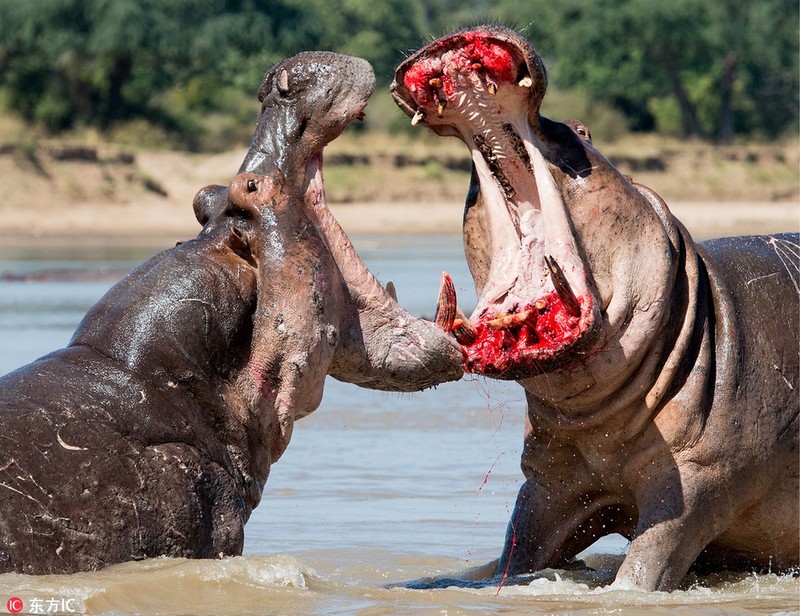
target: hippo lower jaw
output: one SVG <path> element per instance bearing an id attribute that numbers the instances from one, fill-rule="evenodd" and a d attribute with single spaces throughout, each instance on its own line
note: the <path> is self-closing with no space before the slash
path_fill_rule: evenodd
<path id="1" fill-rule="evenodd" d="M 467 370 L 504 378 L 521 378 L 541 368 L 542 363 L 557 363 L 564 351 L 575 346 L 593 327 L 597 319 L 597 301 L 590 287 L 565 203 L 548 167 L 544 146 L 534 131 L 539 109 L 536 96 L 543 85 L 534 82 L 527 61 L 510 42 L 495 33 L 478 31 L 453 35 L 400 69 L 393 93 L 415 124 L 424 123 L 440 134 L 459 136 L 469 147 L 474 168 L 472 192 L 476 176 L 480 187 L 480 204 L 475 194 L 465 214 L 465 241 L 470 252 L 470 225 L 479 225 L 482 241 L 489 241 L 482 261 L 470 264 L 480 297 L 470 320 L 439 316 L 440 325 L 453 332 L 465 348 Z M 440 297 L 439 315 L 457 315 L 454 296 L 446 282 Z M 529 119 L 531 108 L 538 110 Z"/>
<path id="2" fill-rule="evenodd" d="M 336 356 L 330 369 L 330 374 L 337 379 L 364 387 L 392 391 L 412 392 L 432 387 L 446 381 L 457 380 L 463 375 L 461 346 L 438 324 L 413 316 L 398 303 L 394 290 L 384 288 L 360 258 L 348 237 L 329 209 L 324 189 L 323 174 L 323 154 L 321 150 L 307 162 L 305 179 L 304 200 L 308 212 L 333 258 L 341 275 L 352 306 L 358 307 L 345 315 Z"/>

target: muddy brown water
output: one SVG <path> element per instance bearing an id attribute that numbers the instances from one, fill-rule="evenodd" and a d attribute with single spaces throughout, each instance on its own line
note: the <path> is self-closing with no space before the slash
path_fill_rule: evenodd
<path id="1" fill-rule="evenodd" d="M 246 527 L 245 555 L 211 562 L 164 559 L 118 565 L 99 572 L 62 576 L 0 575 L 0 613 L 9 611 L 11 598 L 19 598 L 26 613 L 158 614 L 355 614 L 367 616 L 390 614 L 800 614 L 800 579 L 788 575 L 727 573 L 687 579 L 683 589 L 672 593 L 648 593 L 608 588 L 627 544 L 620 536 L 604 538 L 583 555 L 591 570 L 552 570 L 498 584 L 472 586 L 456 580 L 432 585 L 425 578 L 453 576 L 497 557 L 521 478 L 519 463 L 524 405 L 522 390 L 513 384 L 472 377 L 419 394 L 391 394 L 367 391 L 329 379 L 321 408 L 298 423 L 286 455 L 274 466 L 262 500 Z M 0 248 L 0 374 L 7 372 L 65 344 L 85 311 L 112 283 L 108 271 L 124 271 L 152 254 L 153 248 L 72 245 Z M 356 246 L 382 281 L 394 280 L 401 302 L 415 313 L 431 317 L 441 269 L 451 272 L 465 309 L 474 301 L 458 235 L 401 237 L 363 236 L 354 238 Z"/>

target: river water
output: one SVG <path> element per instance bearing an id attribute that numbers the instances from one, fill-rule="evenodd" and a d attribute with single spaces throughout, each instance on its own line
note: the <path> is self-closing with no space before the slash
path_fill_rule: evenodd
<path id="1" fill-rule="evenodd" d="M 218 561 L 154 560 L 115 566 L 99 572 L 62 576 L 29 577 L 10 574 L 0 575 L 0 613 L 9 611 L 9 598 L 19 597 L 28 612 L 114 614 L 439 614 L 800 614 L 800 580 L 788 575 L 724 574 L 686 581 L 684 589 L 671 593 L 644 593 L 608 588 L 627 543 L 618 535 L 602 539 L 583 556 L 592 571 L 546 571 L 537 575 L 479 587 L 457 582 L 431 585 L 425 578 L 451 577 L 497 558 L 521 477 L 519 462 L 524 406 L 522 390 L 514 384 L 469 377 L 419 394 L 390 394 L 364 390 L 329 379 L 320 409 L 297 424 L 287 453 L 274 465 L 261 502 L 246 527 L 245 555 Z M 0 375 L 66 344 L 81 316 L 121 274 L 154 253 L 154 246 L 126 247 L 91 246 L 73 242 L 31 247 L 0 247 Z M 393 280 L 401 303 L 415 314 L 431 317 L 443 268 L 453 275 L 463 309 L 475 302 L 458 236 L 353 237 L 362 257 L 382 281 Z"/>

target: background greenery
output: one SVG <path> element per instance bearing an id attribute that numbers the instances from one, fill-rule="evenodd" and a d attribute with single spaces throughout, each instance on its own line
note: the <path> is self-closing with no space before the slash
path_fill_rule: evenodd
<path id="1" fill-rule="evenodd" d="M 5 0 L 0 0 L 0 106 L 53 133 L 89 127 L 109 135 L 159 141 L 190 149 L 224 149 L 249 138 L 255 111 L 255 94 L 265 69 L 280 59 L 305 49 L 329 49 L 364 57 L 374 65 L 381 93 L 370 105 L 367 130 L 404 130 L 408 123 L 384 95 L 396 65 L 410 52 L 441 34 L 461 26 L 488 21 L 504 22 L 522 31 L 544 56 L 552 83 L 544 111 L 557 119 L 572 116 L 587 120 L 594 134 L 610 139 L 630 130 L 729 143 L 737 136 L 766 140 L 798 132 L 798 25 L 800 18 L 797 0 L 558 0 L 380 0 Z"/>

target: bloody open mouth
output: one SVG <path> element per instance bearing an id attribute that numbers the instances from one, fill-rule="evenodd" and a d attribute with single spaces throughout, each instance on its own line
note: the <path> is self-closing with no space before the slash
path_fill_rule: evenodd
<path id="1" fill-rule="evenodd" d="M 431 43 L 406 60 L 398 69 L 391 90 L 399 106 L 412 117 L 412 125 L 425 124 L 439 134 L 458 136 L 469 147 L 480 191 L 474 203 L 469 202 L 464 221 L 482 232 L 470 234 L 466 249 L 482 256 L 469 262 L 479 293 L 478 303 L 470 319 L 458 310 L 453 282 L 444 275 L 437 310 L 437 323 L 455 336 L 464 348 L 466 370 L 504 378 L 523 378 L 540 372 L 545 364 L 556 362 L 594 326 L 596 308 L 567 208 L 546 157 L 547 150 L 540 136 L 538 110 L 547 82 L 542 62 L 528 42 L 508 28 L 483 26 L 455 33 Z"/>

